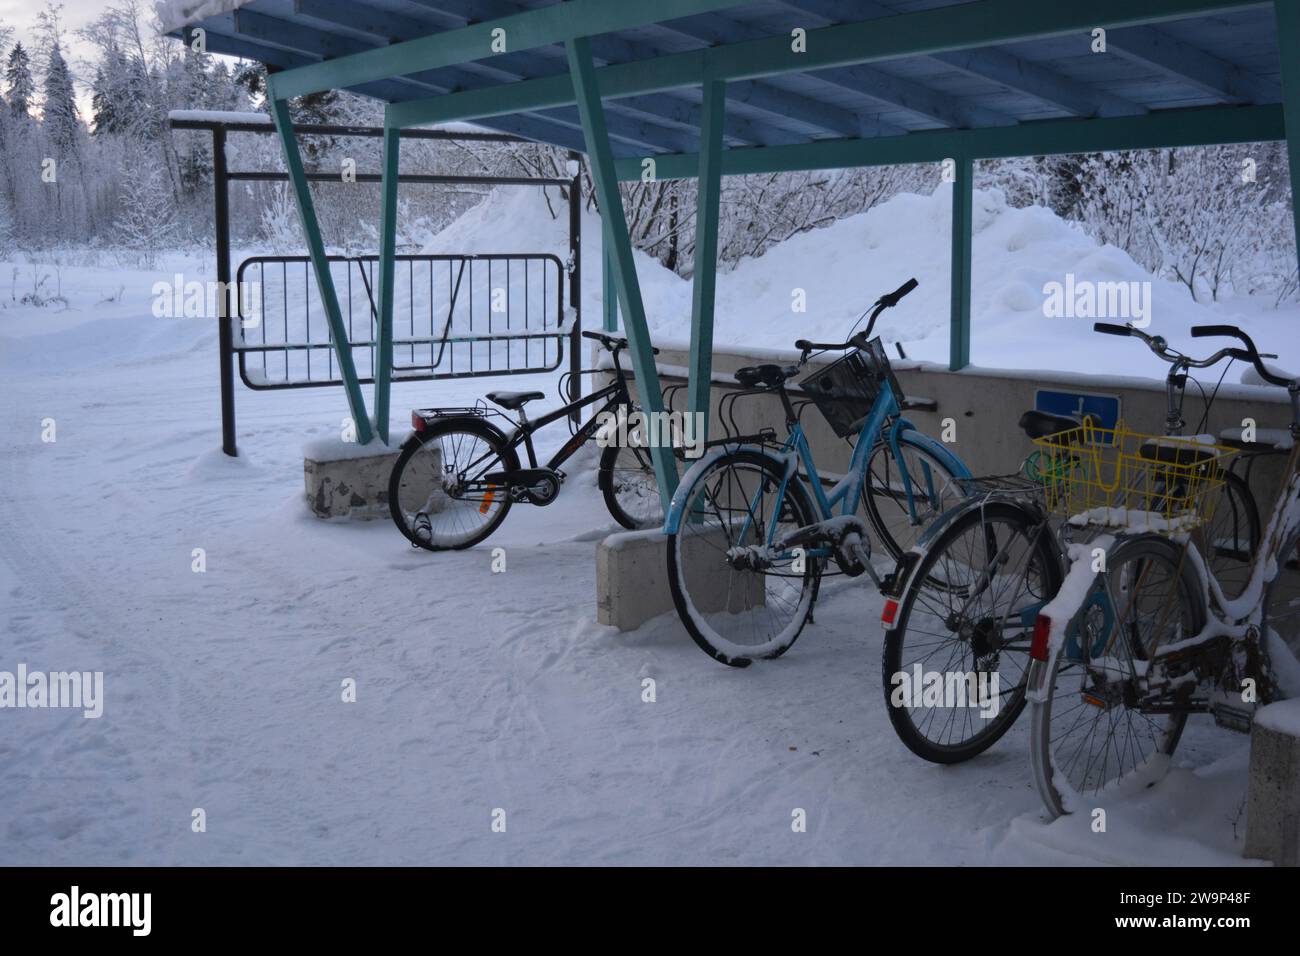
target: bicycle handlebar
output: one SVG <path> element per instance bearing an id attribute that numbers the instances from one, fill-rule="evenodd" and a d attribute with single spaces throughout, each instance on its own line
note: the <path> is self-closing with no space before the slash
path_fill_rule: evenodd
<path id="1" fill-rule="evenodd" d="M 611 352 L 623 349 L 628 347 L 628 340 L 624 337 L 614 336 L 606 333 L 589 330 L 581 331 L 581 336 L 598 342 Z M 651 347 L 651 354 L 659 355 L 660 351 L 657 347 Z"/>
<path id="2" fill-rule="evenodd" d="M 852 336 L 848 341 L 841 343 L 820 343 L 802 339 L 796 340 L 795 345 L 803 353 L 799 365 L 805 364 L 812 351 L 843 351 L 853 348 L 864 348 L 870 336 L 879 315 L 883 310 L 894 306 L 920 284 L 914 276 L 893 292 L 883 295 L 873 304 L 866 329 Z"/>
<path id="3" fill-rule="evenodd" d="M 1264 381 L 1279 387 L 1294 389 L 1300 387 L 1300 382 L 1277 375 L 1269 370 L 1265 364 L 1261 355 L 1249 335 L 1238 327 L 1227 325 L 1193 326 L 1190 334 L 1195 338 L 1216 336 L 1235 337 L 1246 346 L 1246 350 L 1222 350 L 1238 353 L 1238 357 L 1250 362 Z"/>
<path id="4" fill-rule="evenodd" d="M 1161 336 L 1151 336 L 1130 324 L 1120 325 L 1098 322 L 1093 325 L 1094 331 L 1106 334 L 1140 338 L 1156 356 L 1173 365 L 1185 368 L 1206 368 L 1214 365 L 1228 357 L 1249 360 L 1248 356 L 1236 354 L 1239 350 L 1225 348 L 1204 359 L 1196 360 L 1169 347 L 1168 342 Z M 1198 337 L 1195 327 L 1192 331 L 1193 337 Z"/>

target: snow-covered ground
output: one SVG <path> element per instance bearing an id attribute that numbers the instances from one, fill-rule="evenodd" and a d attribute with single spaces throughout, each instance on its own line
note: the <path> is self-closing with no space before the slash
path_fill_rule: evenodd
<path id="1" fill-rule="evenodd" d="M 1176 756 L 1181 766 L 1151 792 L 1109 808 L 1107 833 L 1093 833 L 1084 815 L 1045 824 L 1030 778 L 1024 724 L 972 763 L 945 768 L 920 762 L 892 734 L 880 685 L 880 600 L 866 583 L 830 586 L 812 625 L 784 659 L 737 672 L 706 659 L 669 615 L 627 635 L 594 623 L 594 543 L 612 529 L 587 462 L 552 508 L 517 508 L 485 546 L 459 554 L 413 552 L 388 523 L 321 523 L 302 504 L 302 442 L 335 435 L 346 410 L 338 389 L 238 394 L 241 460 L 219 455 L 215 332 L 210 321 L 151 317 L 149 286 L 181 268 L 209 277 L 206 261 L 172 257 L 154 273 L 68 267 L 61 276 L 70 309 L 20 307 L 6 295 L 0 328 L 0 669 L 104 671 L 104 717 L 54 710 L 0 710 L 0 863 L 631 863 L 1024 864 L 1241 862 L 1247 741 L 1194 719 Z M 869 299 L 915 273 L 923 286 L 890 321 L 913 355 L 946 356 L 946 239 L 941 197 L 903 197 L 869 215 L 799 238 L 719 279 L 719 340 L 784 347 L 793 338 L 843 330 Z M 1135 267 L 1034 210 L 989 212 L 984 198 L 975 256 L 976 360 L 1026 368 L 1051 355 L 1057 368 L 1081 355 L 1090 321 L 1026 317 L 1017 288 L 1063 272 L 1127 275 Z M 564 249 L 563 227 L 537 216 L 536 201 L 508 194 L 477 210 L 440 244 L 466 250 Z M 468 402 L 493 386 L 555 388 L 554 378 L 397 385 L 392 408 L 395 431 L 413 404 Z M 690 286 L 641 259 L 648 311 L 663 337 L 686 337 Z M 599 232 L 594 218 L 586 223 L 587 314 L 597 316 Z M 1266 331 L 1297 315 L 1249 310 L 1262 343 L 1289 344 Z M 1134 348 L 1107 355 L 1109 370 L 1151 374 Z M 1176 323 L 1229 319 L 1231 304 L 1203 311 L 1187 302 Z M 809 313 L 790 313 L 791 285 L 809 290 Z M 506 548 L 507 572 L 492 574 L 492 547 Z M 658 701 L 642 703 L 643 678 L 655 678 Z M 357 703 L 341 702 L 344 679 L 357 681 Z M 807 811 L 807 833 L 791 832 L 794 809 Z M 191 832 L 193 809 L 206 811 L 207 832 Z M 193 572 L 194 548 L 205 549 L 206 572 Z M 496 808 L 506 811 L 506 833 L 491 829 Z"/>

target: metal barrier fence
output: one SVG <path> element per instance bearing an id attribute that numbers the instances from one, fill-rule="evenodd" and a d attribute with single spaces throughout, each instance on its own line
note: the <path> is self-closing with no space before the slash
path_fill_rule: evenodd
<path id="1" fill-rule="evenodd" d="M 554 371 L 564 362 L 566 338 L 573 356 L 578 355 L 576 313 L 565 309 L 566 268 L 556 255 L 541 254 L 397 255 L 395 277 L 393 378 L 400 381 L 424 380 Z M 238 320 L 230 347 L 238 357 L 239 376 L 251 389 L 268 390 L 338 385 L 342 380 L 308 256 L 256 256 L 243 261 L 237 270 Z M 329 257 L 330 265 L 360 382 L 373 382 L 377 363 L 376 271 L 378 256 Z"/>

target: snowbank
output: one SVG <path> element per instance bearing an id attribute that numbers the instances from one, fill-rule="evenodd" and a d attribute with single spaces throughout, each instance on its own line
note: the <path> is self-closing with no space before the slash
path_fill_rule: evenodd
<path id="1" fill-rule="evenodd" d="M 1249 330 L 1263 350 L 1285 352 L 1300 309 L 1293 304 L 1274 311 L 1267 302 L 1241 298 L 1207 304 L 1194 302 L 1185 286 L 1154 278 L 1118 247 L 1098 244 L 1078 227 L 1042 207 L 1012 208 L 998 190 L 975 190 L 972 301 L 972 362 L 983 367 L 1163 378 L 1167 367 L 1138 344 L 1094 333 L 1092 317 L 1047 317 L 1044 307 L 1048 283 L 1136 283 L 1149 306 L 1150 330 L 1195 356 L 1210 351 L 1210 342 L 1192 340 L 1188 330 L 1195 324 L 1232 323 Z M 942 186 L 931 195 L 902 194 L 865 213 L 792 238 L 718 276 L 715 345 L 788 351 L 796 338 L 831 339 L 842 337 L 874 299 L 915 275 L 921 285 L 896 308 L 882 317 L 878 329 L 888 342 L 901 342 L 910 358 L 947 363 L 949 347 L 950 186 Z M 507 187 L 499 190 L 429 242 L 427 252 L 509 252 L 546 250 L 567 258 L 567 223 L 561 202 L 552 190 L 553 219 L 539 188 Z M 658 342 L 689 341 L 691 285 L 646 255 L 636 253 L 637 269 L 650 325 Z M 589 326 L 601 312 L 601 234 L 598 215 L 585 210 L 583 220 L 584 305 Z M 1242 380 L 1243 369 L 1236 365 L 1226 380 Z M 796 311 L 798 294 L 806 304 L 806 311 Z"/>

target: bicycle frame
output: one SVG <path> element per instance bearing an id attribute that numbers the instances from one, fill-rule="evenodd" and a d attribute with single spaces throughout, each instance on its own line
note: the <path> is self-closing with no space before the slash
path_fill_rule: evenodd
<path id="1" fill-rule="evenodd" d="M 630 406 L 630 398 L 625 381 L 620 374 L 609 384 L 577 400 L 554 410 L 534 420 L 530 420 L 521 412 L 519 421 L 515 422 L 515 430 L 507 435 L 509 447 L 516 448 L 522 443 L 525 447 L 531 469 L 538 467 L 536 454 L 532 438 L 535 432 L 583 408 L 608 398 L 605 405 L 593 414 L 547 462 L 545 467 L 552 470 L 556 469 L 575 453 L 599 428 L 603 414 L 616 411 L 620 406 Z"/>
<path id="2" fill-rule="evenodd" d="M 706 468 L 718 458 L 744 448 L 768 458 L 783 474 L 782 482 L 776 493 L 777 514 L 783 504 L 788 485 L 803 465 L 821 520 L 833 518 L 837 507 L 842 515 L 849 516 L 856 512 L 866 477 L 867 458 L 876 445 L 875 436 L 882 436 L 897 461 L 901 451 L 900 437 L 905 431 L 914 433 L 916 443 L 946 463 L 954 475 L 967 478 L 971 474 L 964 464 L 942 445 L 917 431 L 912 423 L 901 416 L 901 408 L 889 382 L 881 383 L 875 402 L 860 428 L 848 471 L 829 490 L 825 490 L 801 424 L 785 397 L 788 435 L 778 451 L 756 445 L 746 446 L 722 445 L 696 463 L 692 470 Z M 926 488 L 915 489 L 906 470 L 900 471 L 909 513 L 915 521 L 917 493 L 923 493 L 930 501 L 936 501 L 941 488 L 936 488 L 928 466 L 923 464 Z M 687 504 L 685 496 L 692 483 L 689 475 L 684 477 L 665 520 L 664 533 L 673 534 L 680 530 Z M 750 529 L 761 488 L 750 505 L 741 536 Z M 776 527 L 767 528 L 765 546 L 773 544 Z M 827 548 L 809 550 L 809 556 L 820 557 L 830 554 Z"/>

